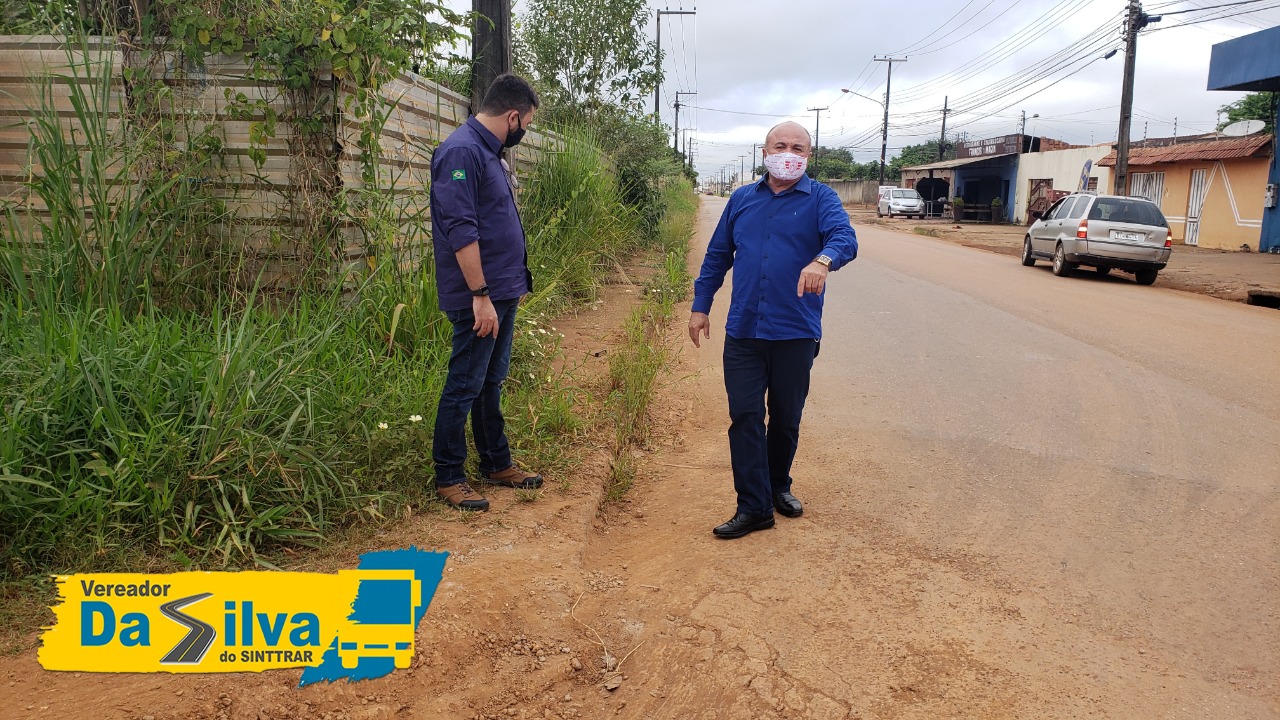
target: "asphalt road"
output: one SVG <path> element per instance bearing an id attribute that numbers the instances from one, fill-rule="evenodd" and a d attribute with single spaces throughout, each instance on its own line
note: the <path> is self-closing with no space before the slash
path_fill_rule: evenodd
<path id="1" fill-rule="evenodd" d="M 684 346 L 682 450 L 669 454 L 640 485 L 641 526 L 615 530 L 587 556 L 597 568 L 629 567 L 629 583 L 662 590 L 652 598 L 611 598 L 601 611 L 654 631 L 627 666 L 637 684 L 657 694 L 631 696 L 633 717 L 882 718 L 1280 718 L 1280 312 L 1131 282 L 1131 276 L 1054 278 L 1046 265 L 1025 269 L 1017 259 L 915 235 L 860 227 L 861 257 L 829 279 L 822 352 L 816 363 L 793 476 L 806 515 L 737 541 L 716 541 L 709 529 L 733 513 L 720 354 L 729 287 L 721 291 L 712 313 L 713 339 L 700 350 Z M 698 241 L 704 246 L 725 201 L 704 196 Z"/>
<path id="2" fill-rule="evenodd" d="M 1159 655 L 1159 669 L 1203 679 L 1205 687 L 1186 700 L 1188 717 L 1256 717 L 1280 713 L 1280 501 L 1280 312 L 1136 284 L 1130 276 L 1054 278 L 1045 263 L 1025 269 L 1016 259 L 869 227 L 860 231 L 863 253 L 847 277 L 834 276 L 825 316 L 826 344 L 842 348 L 815 368 L 814 388 L 841 388 L 841 393 L 816 393 L 807 418 L 812 442 L 830 462 L 853 441 L 877 464 L 893 469 L 891 482 L 867 482 L 865 508 L 936 552 L 980 557 L 1008 582 L 1057 600 L 1103 639 Z M 1096 669 L 1087 647 L 1063 648 L 1073 673 Z"/>
<path id="3" fill-rule="evenodd" d="M 215 630 L 211 625 L 181 612 L 183 608 L 210 597 L 213 593 L 202 593 L 195 595 L 181 598 L 162 604 L 160 610 L 165 616 L 188 628 L 189 632 L 178 644 L 161 659 L 161 664 L 197 664 L 202 660 L 215 639 Z"/>

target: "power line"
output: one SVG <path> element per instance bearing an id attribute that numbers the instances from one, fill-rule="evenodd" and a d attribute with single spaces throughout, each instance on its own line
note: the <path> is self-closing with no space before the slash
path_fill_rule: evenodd
<path id="1" fill-rule="evenodd" d="M 1184 14 L 1194 12 L 1200 12 L 1251 4 L 1268 1 L 1266 0 L 1239 0 L 1239 1 L 1210 6 L 1200 6 L 1195 8 L 1173 11 L 1161 11 L 1160 16 L 1168 16 Z"/>
<path id="2" fill-rule="evenodd" d="M 891 55 L 905 54 L 914 50 L 918 46 L 934 34 L 945 27 L 974 3 L 977 0 L 968 0 L 958 11 L 927 35 L 920 40 L 904 48 L 892 52 Z"/>

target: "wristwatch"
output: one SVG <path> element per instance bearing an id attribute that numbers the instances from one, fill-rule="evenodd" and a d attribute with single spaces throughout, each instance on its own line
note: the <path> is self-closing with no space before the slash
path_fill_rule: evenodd
<path id="1" fill-rule="evenodd" d="M 822 265 L 829 270 L 833 261 L 830 257 L 824 254 L 820 254 L 812 261 Z"/>
<path id="2" fill-rule="evenodd" d="M 471 294 L 475 297 L 480 297 L 489 296 L 490 292 L 490 287 L 486 284 L 478 288 L 471 291 Z"/>

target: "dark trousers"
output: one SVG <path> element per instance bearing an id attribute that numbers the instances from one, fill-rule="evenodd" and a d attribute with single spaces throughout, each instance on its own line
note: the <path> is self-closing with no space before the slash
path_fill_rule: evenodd
<path id="1" fill-rule="evenodd" d="M 502 386 L 508 375 L 519 300 L 494 301 L 498 317 L 498 336 L 478 337 L 473 327 L 475 320 L 471 309 L 445 312 L 453 327 L 452 350 L 448 365 L 448 372 L 437 410 L 434 432 L 433 451 L 437 487 L 443 487 L 466 481 L 464 466 L 467 458 L 466 421 L 470 414 L 481 474 L 504 470 L 512 464 L 501 406 Z"/>
<path id="2" fill-rule="evenodd" d="M 790 470 L 797 448 L 801 418 L 810 383 L 810 374 L 819 344 L 813 339 L 775 341 L 726 337 L 724 345 L 724 374 L 731 424 L 728 432 L 735 489 L 737 494 L 738 512 L 756 516 L 774 514 L 772 495 L 791 490 Z M 766 404 L 769 422 L 766 428 Z"/>

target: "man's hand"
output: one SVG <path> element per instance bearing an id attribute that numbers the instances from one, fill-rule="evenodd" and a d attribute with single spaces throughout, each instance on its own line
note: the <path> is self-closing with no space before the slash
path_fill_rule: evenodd
<path id="1" fill-rule="evenodd" d="M 817 262 L 811 262 L 802 270 L 797 287 L 797 297 L 802 297 L 805 293 L 822 294 L 829 271 L 825 265 Z"/>
<path id="2" fill-rule="evenodd" d="M 692 312 L 689 323 L 689 334 L 694 345 L 700 348 L 700 336 L 710 339 L 710 324 L 709 317 L 706 313 Z"/>
<path id="3" fill-rule="evenodd" d="M 491 334 L 496 338 L 498 330 L 498 320 L 496 309 L 488 296 L 473 297 L 473 313 L 475 320 L 473 327 L 479 337 L 485 337 Z"/>

